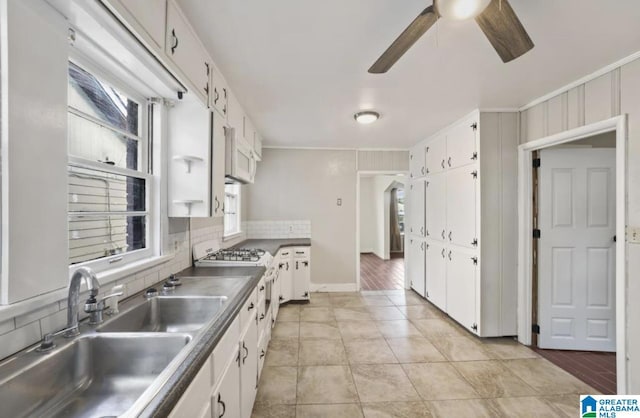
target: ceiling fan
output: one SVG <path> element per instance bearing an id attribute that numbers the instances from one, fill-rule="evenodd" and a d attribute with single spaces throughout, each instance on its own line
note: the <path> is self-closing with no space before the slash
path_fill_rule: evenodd
<path id="1" fill-rule="evenodd" d="M 371 67 L 367 72 L 376 74 L 387 72 L 417 40 L 433 26 L 440 17 L 461 20 L 473 17 L 498 54 L 505 63 L 519 57 L 533 48 L 534 44 L 507 0 L 434 0 L 433 4 L 421 12 Z"/>

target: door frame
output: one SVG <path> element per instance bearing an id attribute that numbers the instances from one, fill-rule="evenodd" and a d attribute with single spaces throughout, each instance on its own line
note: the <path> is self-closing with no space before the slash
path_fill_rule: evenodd
<path id="1" fill-rule="evenodd" d="M 570 142 L 610 131 L 616 133 L 616 236 L 621 238 L 616 241 L 615 277 L 616 289 L 616 352 L 617 388 L 618 394 L 626 394 L 628 386 L 627 376 L 626 343 L 626 272 L 627 248 L 625 234 L 627 215 L 626 203 L 627 187 L 626 183 L 627 175 L 627 115 L 622 115 L 522 144 L 518 148 L 518 311 L 518 341 L 525 345 L 531 345 L 533 287 L 532 286 L 532 243 L 533 225 L 532 202 L 533 198 L 532 173 L 532 155 L 534 151 Z"/>
<path id="2" fill-rule="evenodd" d="M 404 175 L 407 183 L 411 181 L 409 174 L 409 171 L 401 170 L 371 170 L 367 171 L 357 171 L 356 186 L 356 237 L 355 241 L 356 267 L 356 292 L 361 291 L 361 280 L 360 245 L 360 203 L 361 180 L 362 176 L 379 175 Z M 406 238 L 403 247 L 405 249 L 404 266 L 404 279 L 405 289 L 409 289 L 407 270 L 407 255 Z M 405 223 L 406 221 L 406 207 L 405 209 Z"/>

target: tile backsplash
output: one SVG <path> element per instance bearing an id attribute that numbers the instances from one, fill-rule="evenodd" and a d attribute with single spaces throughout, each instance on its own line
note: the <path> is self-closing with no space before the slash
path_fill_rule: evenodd
<path id="1" fill-rule="evenodd" d="M 307 220 L 282 220 L 272 221 L 269 220 L 265 221 L 245 221 L 246 227 L 247 238 L 252 239 L 272 239 L 295 238 L 311 238 L 311 221 Z"/>
<path id="2" fill-rule="evenodd" d="M 118 284 L 124 285 L 124 295 L 119 299 L 124 299 L 158 283 L 164 280 L 171 274 L 177 273 L 192 265 L 192 245 L 205 240 L 218 239 L 222 241 L 223 227 L 221 218 L 191 223 L 189 220 L 175 220 L 177 231 L 171 231 L 164 245 L 164 254 L 175 254 L 172 259 L 164 263 L 120 279 L 115 282 L 107 284 L 101 289 L 101 293 L 107 292 L 114 286 Z M 66 297 L 24 314 L 0 321 L 0 360 L 5 358 L 41 340 L 44 335 L 64 328 L 67 322 L 67 314 Z M 222 242 L 223 247 L 234 245 L 247 238 L 245 231 L 233 239 Z M 242 230 L 246 231 L 246 226 L 243 222 Z M 87 298 L 85 293 L 80 299 Z"/>

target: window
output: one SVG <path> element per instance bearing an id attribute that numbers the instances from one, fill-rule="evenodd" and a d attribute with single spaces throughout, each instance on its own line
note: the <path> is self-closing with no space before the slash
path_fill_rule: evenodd
<path id="1" fill-rule="evenodd" d="M 70 265 L 91 262 L 91 266 L 97 271 L 103 270 L 118 262 L 131 261 L 152 255 L 150 247 L 150 196 L 153 183 L 149 170 L 148 156 L 149 144 L 146 134 L 147 107 L 145 99 L 115 87 L 76 63 L 70 61 L 68 83 L 68 225 Z"/>
<path id="2" fill-rule="evenodd" d="M 241 232 L 240 225 L 241 201 L 241 192 L 240 185 L 236 184 L 225 184 L 225 191 L 224 214 L 224 235 L 225 237 L 240 233 Z"/>
<path id="3" fill-rule="evenodd" d="M 395 190 L 397 194 L 398 217 L 399 228 L 401 233 L 404 233 L 405 221 L 405 196 L 403 188 L 399 188 Z"/>

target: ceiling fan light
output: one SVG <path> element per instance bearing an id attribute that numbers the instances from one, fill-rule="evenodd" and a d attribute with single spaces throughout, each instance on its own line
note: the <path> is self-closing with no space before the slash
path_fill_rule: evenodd
<path id="1" fill-rule="evenodd" d="M 488 6 L 491 0 L 435 0 L 436 8 L 439 15 L 445 18 L 456 20 L 464 20 L 476 17 Z"/>
<path id="2" fill-rule="evenodd" d="M 372 123 L 376 121 L 380 118 L 380 114 L 378 112 L 372 111 L 364 111 L 354 114 L 354 118 L 358 123 L 363 124 L 368 124 Z"/>

